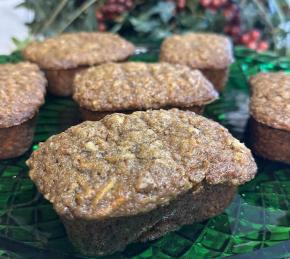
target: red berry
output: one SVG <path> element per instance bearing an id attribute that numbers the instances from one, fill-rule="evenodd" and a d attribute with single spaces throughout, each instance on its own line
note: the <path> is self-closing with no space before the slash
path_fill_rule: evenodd
<path id="1" fill-rule="evenodd" d="M 108 6 L 108 11 L 112 13 L 116 13 L 118 9 L 118 5 L 114 4 L 115 5 L 111 4 L 113 5 Z"/>
<path id="2" fill-rule="evenodd" d="M 264 51 L 268 50 L 269 46 L 269 45 L 267 41 L 261 41 L 258 43 L 257 50 L 260 51 Z"/>
<path id="3" fill-rule="evenodd" d="M 178 8 L 180 9 L 184 9 L 186 5 L 186 0 L 178 0 L 177 5 Z"/>
<path id="4" fill-rule="evenodd" d="M 246 44 L 246 45 L 248 48 L 256 50 L 257 48 L 257 43 L 255 41 L 251 41 Z"/>
<path id="5" fill-rule="evenodd" d="M 106 31 L 106 25 L 103 23 L 99 23 L 98 28 L 99 31 Z"/>
<path id="6" fill-rule="evenodd" d="M 103 16 L 102 12 L 98 11 L 96 13 L 96 17 L 98 21 L 100 21 L 104 20 L 104 16 Z"/>
<path id="7" fill-rule="evenodd" d="M 236 9 L 235 5 L 230 5 L 226 7 L 225 7 L 223 11 L 223 14 L 226 18 L 231 19 L 237 16 L 238 15 L 237 8 Z"/>
<path id="8" fill-rule="evenodd" d="M 251 37 L 250 37 L 249 33 L 246 33 L 242 35 L 240 39 L 241 43 L 246 44 L 247 44 L 251 41 Z"/>
<path id="9" fill-rule="evenodd" d="M 232 26 L 231 30 L 231 34 L 235 36 L 239 35 L 241 31 L 240 27 L 238 26 Z"/>
<path id="10" fill-rule="evenodd" d="M 212 1 L 210 0 L 200 0 L 200 4 L 204 7 L 209 7 L 210 6 Z"/>
<path id="11" fill-rule="evenodd" d="M 133 6 L 133 2 L 131 0 L 127 0 L 129 1 L 126 1 L 125 5 L 127 8 L 131 8 Z"/>
<path id="12" fill-rule="evenodd" d="M 116 9 L 116 13 L 121 14 L 125 11 L 125 7 L 122 5 L 118 5 Z"/>
<path id="13" fill-rule="evenodd" d="M 106 27 L 104 23 L 101 22 L 105 21 L 114 20 L 121 14 L 127 10 L 131 9 L 133 5 L 133 0 L 107 0 L 103 6 L 96 12 L 96 19 L 100 22 L 99 29 L 102 30 L 106 30 Z"/>
<path id="14" fill-rule="evenodd" d="M 224 12 L 223 13 L 224 17 L 229 18 L 229 19 L 233 17 L 234 15 L 234 14 L 231 10 L 227 9 L 226 9 L 222 11 Z"/>
<path id="15" fill-rule="evenodd" d="M 256 30 L 252 30 L 250 33 L 251 38 L 255 40 L 261 39 L 260 38 L 261 34 L 260 31 L 255 29 Z"/>
<path id="16" fill-rule="evenodd" d="M 212 3 L 211 3 L 214 8 L 217 8 L 221 6 L 222 4 L 221 0 L 212 0 Z"/>

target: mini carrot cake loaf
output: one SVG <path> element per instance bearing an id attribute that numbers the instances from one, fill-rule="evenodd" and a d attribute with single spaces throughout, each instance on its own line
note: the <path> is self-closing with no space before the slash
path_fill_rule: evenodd
<path id="1" fill-rule="evenodd" d="M 41 143 L 38 150 L 34 151 L 27 163 L 30 168 L 30 176 L 40 191 L 52 204 L 64 223 L 70 240 L 83 254 L 91 256 L 110 254 L 122 250 L 130 243 L 155 239 L 186 224 L 202 221 L 222 212 L 231 201 L 238 186 L 252 179 L 255 175 L 257 168 L 250 151 L 223 127 L 217 123 L 191 112 L 174 109 L 170 110 L 155 110 L 135 112 L 129 115 L 116 113 L 105 117 L 100 121 L 88 121 L 73 127 L 60 134 L 49 138 L 45 143 Z"/>
<path id="2" fill-rule="evenodd" d="M 251 140 L 254 152 L 263 157 L 272 160 L 284 162 L 290 164 L 290 75 L 283 72 L 272 72 L 270 73 L 261 73 L 251 78 L 250 82 L 252 91 L 250 111 L 252 117 L 250 122 L 251 134 Z"/>
<path id="3" fill-rule="evenodd" d="M 160 55 L 160 61 L 168 62 L 170 63 L 186 65 L 194 69 L 199 69 L 213 84 L 218 91 L 222 91 L 228 78 L 229 65 L 233 62 L 232 45 L 230 41 L 227 37 L 218 34 L 202 33 L 189 33 L 184 35 L 174 35 L 165 39 L 161 46 Z"/>
<path id="4" fill-rule="evenodd" d="M 212 102 L 218 98 L 218 94 L 209 81 L 197 70 L 192 70 L 186 66 L 163 63 L 153 63 L 128 62 L 124 63 L 109 63 L 90 68 L 77 75 L 74 82 L 75 91 L 73 97 L 81 108 L 84 119 L 91 120 L 97 120 L 112 112 L 120 112 L 129 113 L 135 110 L 140 110 L 166 108 L 176 107 L 194 111 L 198 113 L 202 113 L 203 107 L 207 104 Z"/>
<path id="5" fill-rule="evenodd" d="M 82 32 L 80 33 L 71 33 L 65 34 L 44 40 L 43 42 L 33 42 L 24 49 L 22 53 L 24 58 L 39 65 L 45 72 L 48 79 L 48 90 L 55 95 L 64 96 L 71 96 L 73 91 L 72 84 L 74 75 L 88 66 L 97 65 L 108 62 L 122 61 L 125 60 L 134 53 L 135 49 L 134 45 L 117 35 L 109 33 L 102 33 Z"/>
<path id="6" fill-rule="evenodd" d="M 43 74 L 36 65 L 26 62 L 15 64 L 4 64 L 0 65 L 0 159 L 6 159 L 19 156 L 24 153 L 30 146 L 32 142 L 34 130 L 35 120 L 37 114 L 40 106 L 44 103 L 44 99 L 46 87 L 46 81 Z"/>

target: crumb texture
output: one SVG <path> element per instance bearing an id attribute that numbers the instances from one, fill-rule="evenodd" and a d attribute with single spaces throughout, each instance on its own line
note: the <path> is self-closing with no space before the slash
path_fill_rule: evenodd
<path id="1" fill-rule="evenodd" d="M 121 61 L 126 59 L 134 53 L 135 49 L 134 45 L 117 35 L 110 33 L 102 33 L 82 32 L 80 33 L 69 33 L 47 39 L 41 42 L 33 42 L 26 47 L 22 52 L 25 59 L 37 63 L 41 68 L 50 69 L 68 69 L 80 66 L 94 65 L 112 61 Z"/>
<path id="2" fill-rule="evenodd" d="M 154 109 L 170 106 L 179 107 L 190 107 L 196 105 L 202 106 L 215 100 L 218 98 L 218 94 L 210 82 L 197 70 L 192 70 L 186 66 L 163 63 L 153 64 L 138 62 L 129 62 L 125 63 L 109 63 L 90 68 L 76 76 L 74 83 L 75 92 L 73 97 L 78 103 L 82 107 L 92 111 L 115 111 L 153 108 Z"/>
<path id="3" fill-rule="evenodd" d="M 27 163 L 30 168 L 30 176 L 40 191 L 52 203 L 59 214 L 68 218 L 97 219 L 133 215 L 150 211 L 161 205 L 165 205 L 178 196 L 194 189 L 203 182 L 210 185 L 223 184 L 230 186 L 237 186 L 253 178 L 256 172 L 256 166 L 250 150 L 230 135 L 227 129 L 214 122 L 192 112 L 187 112 L 174 109 L 169 111 L 159 110 L 133 113 L 129 115 L 115 113 L 96 122 L 88 121 L 73 127 L 58 135 L 53 136 L 39 146 Z"/>
<path id="4" fill-rule="evenodd" d="M 288 131 L 290 131 L 290 75 L 283 72 L 272 72 L 270 73 L 261 73 L 251 78 L 250 82 L 252 94 L 251 99 L 250 110 L 251 114 L 258 122 L 263 123 L 271 127 Z"/>
<path id="5" fill-rule="evenodd" d="M 161 46 L 160 55 L 160 60 L 166 62 L 186 65 L 192 68 L 197 69 L 223 69 L 230 65 L 233 62 L 232 45 L 230 41 L 227 37 L 220 35 L 216 34 L 196 33 L 188 33 L 183 35 L 174 35 L 165 39 Z"/>
<path id="6" fill-rule="evenodd" d="M 32 118 L 38 111 L 40 105 L 44 103 L 44 98 L 46 90 L 46 80 L 43 74 L 36 65 L 26 62 L 15 64 L 1 64 L 0 67 L 0 128 L 5 128 L 18 125 Z"/>

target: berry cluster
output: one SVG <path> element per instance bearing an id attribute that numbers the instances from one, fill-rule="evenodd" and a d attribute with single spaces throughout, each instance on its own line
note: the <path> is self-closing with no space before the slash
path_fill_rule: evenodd
<path id="1" fill-rule="evenodd" d="M 269 45 L 267 41 L 261 40 L 261 34 L 259 30 L 254 29 L 241 35 L 240 39 L 240 43 L 247 46 L 249 48 L 259 51 L 264 51 L 268 49 L 269 47 Z"/>
<path id="2" fill-rule="evenodd" d="M 99 30 L 100 31 L 104 31 L 106 30 L 106 26 L 105 22 L 108 21 L 112 21 L 114 20 L 123 13 L 129 10 L 133 7 L 134 4 L 132 0 L 107 0 L 104 5 L 102 5 L 100 9 L 97 10 L 96 14 L 96 18 L 98 22 Z"/>
<path id="3" fill-rule="evenodd" d="M 227 4 L 228 0 L 201 0 L 199 1 L 201 5 L 205 8 L 215 10 L 221 8 L 225 5 Z"/>
<path id="4" fill-rule="evenodd" d="M 212 10 L 212 11 L 221 10 L 224 17 L 225 17 L 226 23 L 224 28 L 224 32 L 228 35 L 232 37 L 233 41 L 236 43 L 242 44 L 252 49 L 259 51 L 266 51 L 269 47 L 267 41 L 261 40 L 261 35 L 260 31 L 256 30 L 255 29 L 249 32 L 243 33 L 241 29 L 241 23 L 240 10 L 238 4 L 231 0 L 199 0 L 200 4 L 205 8 Z"/>
<path id="5" fill-rule="evenodd" d="M 234 2 L 231 0 L 199 0 L 200 4 L 205 8 L 210 10 L 214 12 L 218 10 L 220 10 L 225 18 L 226 22 L 224 29 L 224 32 L 229 35 L 233 38 L 235 42 L 237 42 L 241 33 L 241 22 L 239 6 Z"/>
<path id="6" fill-rule="evenodd" d="M 186 6 L 186 0 L 176 0 L 176 6 L 178 10 L 183 10 Z"/>

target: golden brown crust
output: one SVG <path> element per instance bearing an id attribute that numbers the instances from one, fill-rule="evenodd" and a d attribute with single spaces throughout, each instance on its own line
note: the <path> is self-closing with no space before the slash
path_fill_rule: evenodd
<path id="1" fill-rule="evenodd" d="M 22 53 L 25 59 L 37 63 L 41 68 L 50 69 L 65 69 L 74 68 L 80 66 L 94 65 L 112 61 L 121 61 L 126 59 L 134 53 L 135 49 L 134 45 L 117 35 L 111 33 L 89 32 L 82 32 L 78 33 L 70 33 L 64 34 L 51 38 L 47 39 L 42 42 L 33 42 L 24 49 Z"/>
<path id="2" fill-rule="evenodd" d="M 128 62 L 126 63 L 109 63 L 90 68 L 76 76 L 74 83 L 75 91 L 73 97 L 76 102 L 82 107 L 94 111 L 114 111 L 131 110 L 156 109 L 168 106 L 179 107 L 190 107 L 196 105 L 201 106 L 211 102 L 217 99 L 218 94 L 208 80 L 197 70 L 192 70 L 186 66 L 163 63 L 157 63 L 153 64 L 138 62 Z"/>
<path id="3" fill-rule="evenodd" d="M 270 73 L 261 73 L 251 78 L 250 82 L 251 84 L 251 93 L 252 91 L 250 110 L 251 115 L 258 121 L 271 127 L 288 131 L 290 131 L 290 75 L 283 72 L 272 72 Z"/>
<path id="4" fill-rule="evenodd" d="M 229 39 L 222 35 L 207 33 L 189 33 L 182 35 L 174 35 L 165 39 L 161 46 L 160 55 L 160 60 L 166 62 L 185 65 L 195 69 L 223 69 L 229 66 L 233 62 L 232 45 Z"/>
<path id="5" fill-rule="evenodd" d="M 26 62 L 15 64 L 4 64 L 0 65 L 0 128 L 5 128 L 18 125 L 32 118 L 38 111 L 40 105 L 44 103 L 44 98 L 46 90 L 46 80 L 43 74 L 39 69 L 37 65 Z"/>
<path id="6" fill-rule="evenodd" d="M 53 203 L 55 208 L 60 215 L 70 218 L 97 219 L 133 215 L 150 211 L 173 200 L 178 196 L 192 189 L 204 181 L 209 185 L 224 184 L 231 186 L 237 186 L 253 178 L 256 172 L 256 165 L 249 149 L 232 137 L 228 130 L 217 123 L 191 112 L 187 112 L 175 109 L 167 111 L 163 110 L 141 112 L 136 112 L 130 115 L 118 114 L 107 116 L 100 121 L 94 122 L 85 122 L 69 129 L 61 134 L 51 137 L 44 143 L 40 144 L 39 148 L 27 162 L 30 168 L 30 177 L 47 199 Z"/>

